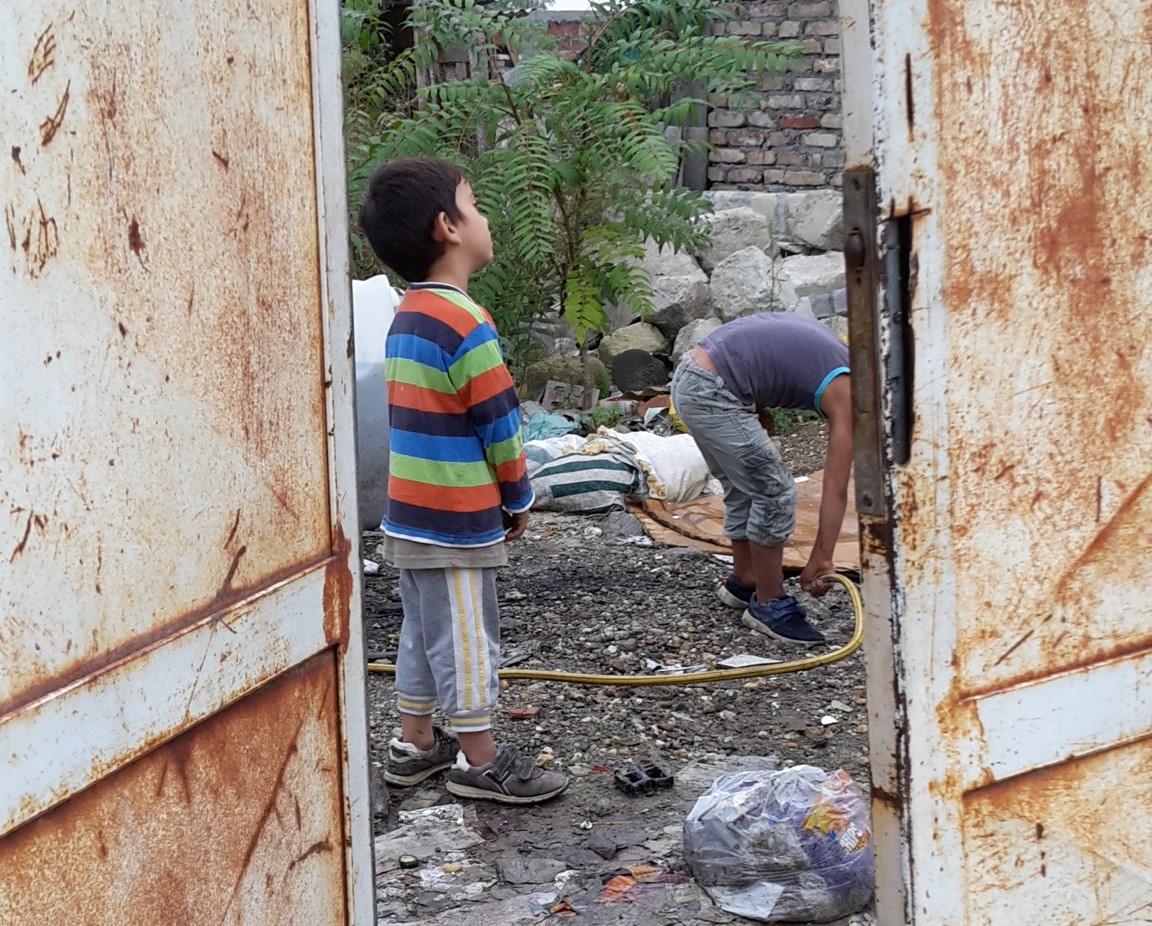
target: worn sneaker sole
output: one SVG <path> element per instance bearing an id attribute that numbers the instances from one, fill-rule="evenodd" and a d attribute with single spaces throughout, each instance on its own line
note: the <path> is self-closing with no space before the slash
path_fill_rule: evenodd
<path id="1" fill-rule="evenodd" d="M 563 785 L 553 790 L 539 795 L 527 796 L 510 795 L 488 789 L 473 786 L 456 782 L 449 779 L 446 785 L 447 791 L 455 796 L 460 797 L 487 800 L 503 803 L 520 805 L 540 803 L 551 799 L 562 793 L 568 786 L 569 782 L 565 781 Z"/>
<path id="2" fill-rule="evenodd" d="M 717 596 L 722 603 L 730 608 L 744 610 L 748 608 L 748 602 L 741 599 L 734 595 L 722 582 L 717 588 Z"/>
<path id="3" fill-rule="evenodd" d="M 385 768 L 381 774 L 386 783 L 399 787 L 411 787 L 444 770 L 451 768 L 453 764 L 453 759 L 443 763 L 426 768 L 408 775 L 402 775 L 392 772 Z"/>
<path id="4" fill-rule="evenodd" d="M 821 637 L 815 640 L 800 640 L 775 633 L 763 623 L 759 621 L 746 610 L 742 617 L 743 625 L 753 630 L 782 642 L 802 646 L 816 646 L 826 642 L 825 638 Z"/>

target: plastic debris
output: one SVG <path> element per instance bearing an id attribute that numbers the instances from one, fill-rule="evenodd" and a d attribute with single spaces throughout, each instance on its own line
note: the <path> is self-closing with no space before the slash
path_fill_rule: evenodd
<path id="1" fill-rule="evenodd" d="M 852 779 L 842 770 L 830 774 L 809 765 L 775 772 L 746 772 L 721 776 L 695 804 L 684 825 L 684 855 L 690 871 L 718 905 L 730 913 L 766 922 L 823 922 L 848 916 L 864 908 L 873 893 L 874 875 L 868 806 Z"/>
<path id="2" fill-rule="evenodd" d="M 673 776 L 654 763 L 648 763 L 643 765 L 632 765 L 616 770 L 614 774 L 614 782 L 616 787 L 628 796 L 636 796 L 653 793 L 673 787 L 674 781 Z"/>

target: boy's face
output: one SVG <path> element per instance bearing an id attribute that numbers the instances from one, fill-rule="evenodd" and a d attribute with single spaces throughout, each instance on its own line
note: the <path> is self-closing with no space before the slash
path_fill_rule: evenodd
<path id="1" fill-rule="evenodd" d="M 458 228 L 464 253 L 469 257 L 474 272 L 488 265 L 493 260 L 493 246 L 487 220 L 479 211 L 473 190 L 467 181 L 461 181 L 456 190 L 456 203 L 461 219 Z"/>

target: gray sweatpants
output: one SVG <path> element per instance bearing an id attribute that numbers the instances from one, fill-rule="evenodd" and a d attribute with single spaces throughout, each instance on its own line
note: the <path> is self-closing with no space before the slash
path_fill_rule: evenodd
<path id="1" fill-rule="evenodd" d="M 397 707 L 400 712 L 412 715 L 432 715 L 438 703 L 455 732 L 479 732 L 490 728 L 499 689 L 499 617 L 495 568 L 449 568 L 441 569 L 400 569 L 400 584 L 403 618 L 396 668 Z"/>
<path id="2" fill-rule="evenodd" d="M 723 485 L 725 510 L 724 535 L 733 540 L 745 540 L 768 547 L 783 543 L 795 529 L 796 487 L 789 469 L 758 419 L 756 408 L 743 402 L 729 391 L 718 374 L 700 367 L 686 354 L 675 371 L 671 385 L 672 401 L 678 415 L 695 440 L 710 470 Z"/>

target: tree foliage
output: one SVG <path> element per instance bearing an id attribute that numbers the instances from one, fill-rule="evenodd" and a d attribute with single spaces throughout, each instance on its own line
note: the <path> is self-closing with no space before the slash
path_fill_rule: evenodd
<path id="1" fill-rule="evenodd" d="M 613 0 L 594 2 L 585 23 L 582 50 L 574 54 L 562 50 L 542 19 L 510 13 L 508 3 L 479 4 L 472 0 L 423 0 L 414 6 L 411 21 L 419 41 L 380 67 L 359 69 L 349 113 L 350 190 L 355 204 L 371 167 L 395 157 L 429 155 L 453 159 L 471 178 L 481 207 L 489 219 L 497 252 L 493 264 L 472 281 L 473 295 L 493 313 L 503 334 L 516 345 L 532 321 L 558 309 L 583 345 L 590 334 L 607 329 L 606 305 L 626 303 L 642 314 L 652 308 L 651 284 L 639 263 L 646 239 L 680 250 L 696 250 L 703 242 L 698 220 L 710 207 L 700 195 L 677 185 L 680 158 L 687 144 L 668 131 L 702 110 L 709 93 L 737 94 L 752 89 L 756 78 L 786 68 L 796 49 L 714 33 L 732 14 L 712 0 Z M 482 70 L 469 78 L 426 84 L 447 49 L 464 47 L 480 62 L 507 52 L 516 66 L 495 80 Z"/>

